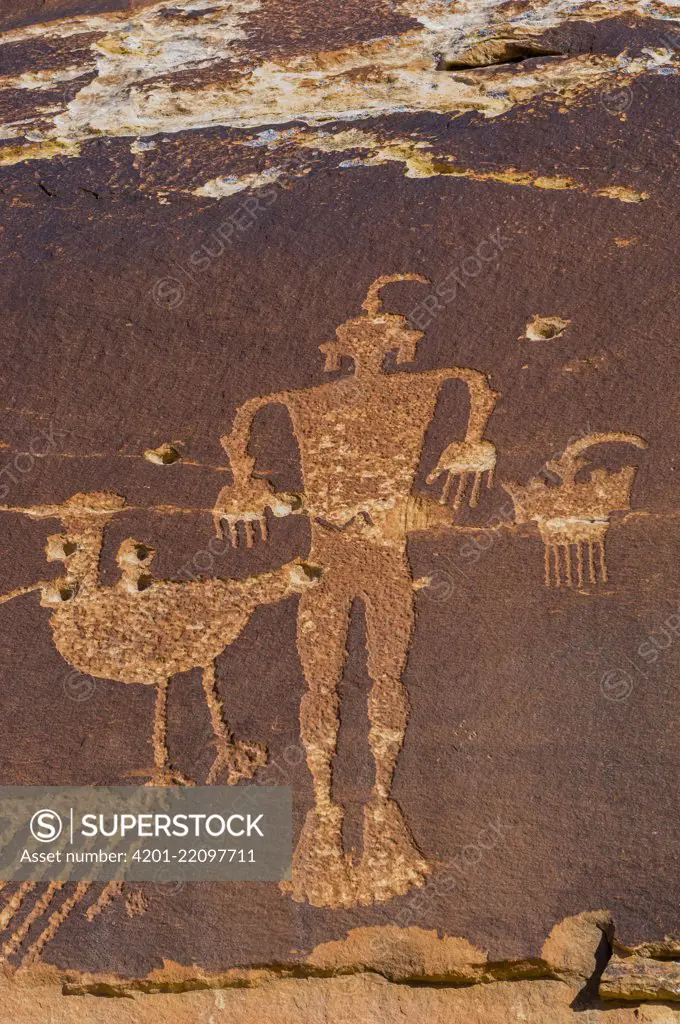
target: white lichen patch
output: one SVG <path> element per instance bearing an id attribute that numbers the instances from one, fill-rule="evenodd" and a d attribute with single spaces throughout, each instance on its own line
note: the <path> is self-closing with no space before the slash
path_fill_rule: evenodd
<path id="1" fill-rule="evenodd" d="M 164 0 L 138 10 L 77 17 L 18 29 L 3 36 L 5 42 L 96 33 L 83 66 L 17 76 L 18 87 L 33 92 L 92 71 L 94 62 L 95 77 L 80 88 L 65 88 L 63 104 L 52 112 L 52 126 L 44 127 L 45 111 L 33 111 L 41 119 L 42 141 L 75 150 L 82 142 L 100 136 L 137 138 L 216 126 L 247 128 L 276 125 L 296 120 L 314 125 L 334 120 L 352 121 L 401 112 L 479 113 L 491 119 L 538 98 L 559 104 L 562 109 L 615 83 L 622 86 L 647 73 L 678 73 L 678 58 L 672 48 L 648 50 L 639 56 L 590 54 L 539 58 L 518 75 L 516 66 L 466 70 L 462 73 L 437 71 L 437 54 L 454 55 L 498 34 L 526 39 L 572 18 L 594 20 L 628 12 L 673 21 L 668 5 L 652 0 L 626 0 L 598 5 L 586 0 L 553 0 L 510 11 L 504 0 L 463 0 L 454 4 L 437 0 L 402 0 L 396 10 L 415 18 L 421 26 L 393 36 L 382 36 L 334 51 L 305 53 L 275 60 L 260 59 L 249 33 L 249 17 L 261 7 L 261 0 Z M 26 135 L 31 126 L 24 117 L 20 124 L 0 125 L 0 139 Z M 539 188 L 568 188 L 568 182 L 534 174 L 532 184 Z M 408 176 L 428 176 L 423 164 L 411 161 Z M 224 77 L 225 62 L 239 69 L 239 76 Z M 192 85 L 186 74 L 198 70 L 204 76 Z M 36 159 L 33 148 L 17 159 Z M 213 77 L 204 73 L 214 67 Z"/>
<path id="2" fill-rule="evenodd" d="M 357 150 L 364 151 L 365 155 L 344 160 L 338 165 L 341 169 L 374 166 L 395 162 L 402 164 L 406 178 L 448 177 L 557 191 L 570 190 L 598 197 L 618 199 L 627 202 L 639 201 L 648 197 L 648 193 L 640 193 L 623 185 L 592 189 L 585 183 L 564 175 L 549 176 L 513 167 L 481 170 L 456 164 L 452 156 L 436 154 L 429 143 L 410 139 L 397 139 L 382 141 L 373 133 L 354 129 L 335 133 L 322 132 L 303 135 L 298 142 L 299 147 L 330 153 Z"/>
<path id="3" fill-rule="evenodd" d="M 16 75 L 0 75 L 0 89 L 24 89 L 32 91 L 36 91 L 51 89 L 64 83 L 71 82 L 85 75 L 85 69 L 79 65 L 53 68 L 36 71 L 26 71 Z"/>
<path id="4" fill-rule="evenodd" d="M 270 168 L 260 173 L 253 173 L 240 176 L 233 175 L 212 179 L 192 192 L 194 196 L 219 199 L 247 189 L 254 190 L 274 184 L 283 176 L 284 172 L 283 168 Z"/>
<path id="5" fill-rule="evenodd" d="M 609 186 L 597 190 L 594 194 L 601 197 L 617 199 L 622 202 L 629 203 L 638 203 L 650 198 L 650 194 L 644 191 L 640 191 L 624 186 Z"/>
<path id="6" fill-rule="evenodd" d="M 158 144 L 155 140 L 145 139 L 136 139 L 130 146 L 130 152 L 133 154 L 140 154 L 146 152 L 155 150 L 158 148 Z"/>
<path id="7" fill-rule="evenodd" d="M 9 166 L 31 160 L 39 160 L 49 159 L 55 156 L 66 157 L 76 157 L 80 155 L 80 147 L 78 143 L 65 140 L 51 141 L 43 141 L 31 142 L 27 144 L 0 148 L 0 166 Z"/>

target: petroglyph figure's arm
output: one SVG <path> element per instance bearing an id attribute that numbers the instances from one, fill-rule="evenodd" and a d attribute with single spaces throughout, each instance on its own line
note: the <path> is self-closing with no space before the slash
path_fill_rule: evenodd
<path id="1" fill-rule="evenodd" d="M 50 586 L 50 581 L 39 581 L 35 583 L 24 587 L 18 588 L 4 595 L 0 596 L 0 604 L 4 603 L 17 597 L 40 589 L 46 588 Z"/>
<path id="2" fill-rule="evenodd" d="M 492 443 L 483 439 L 484 431 L 499 396 L 490 386 L 487 376 L 481 372 L 470 368 L 453 368 L 441 371 L 437 374 L 442 384 L 447 380 L 458 379 L 464 381 L 468 389 L 470 398 L 470 410 L 465 439 L 451 443 L 442 454 L 433 472 L 428 475 L 427 482 L 432 483 L 443 474 L 447 474 L 440 501 L 447 504 L 454 478 L 458 478 L 459 482 L 453 506 L 457 510 L 462 502 L 470 475 L 474 475 L 469 501 L 470 507 L 476 507 L 483 474 L 487 472 L 487 487 L 492 488 L 496 459 L 496 450 Z"/>
<path id="3" fill-rule="evenodd" d="M 232 427 L 231 433 L 220 437 L 220 443 L 229 457 L 235 488 L 240 485 L 245 486 L 251 481 L 251 476 L 254 465 L 254 460 L 248 456 L 248 446 L 250 441 L 254 419 L 257 413 L 263 408 L 272 404 L 286 404 L 286 392 L 249 399 L 237 410 Z"/>
<path id="4" fill-rule="evenodd" d="M 268 508 L 276 518 L 286 516 L 301 504 L 298 496 L 278 494 L 267 480 L 253 478 L 254 460 L 247 454 L 254 418 L 259 410 L 270 404 L 286 404 L 287 393 L 282 392 L 248 400 L 237 411 L 231 433 L 220 438 L 220 442 L 228 456 L 233 477 L 233 484 L 223 487 L 218 496 L 213 513 L 216 536 L 220 538 L 224 537 L 223 522 L 227 523 L 230 539 L 234 546 L 239 546 L 242 532 L 247 547 L 251 547 L 256 539 L 255 523 L 259 524 L 261 539 L 266 541 L 268 537 L 266 514 Z"/>

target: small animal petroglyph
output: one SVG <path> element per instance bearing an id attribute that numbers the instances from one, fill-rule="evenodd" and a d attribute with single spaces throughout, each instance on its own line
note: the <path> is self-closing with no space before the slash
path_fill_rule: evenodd
<path id="1" fill-rule="evenodd" d="M 591 470 L 589 479 L 577 482 L 576 474 L 591 464 L 589 459 L 580 457 L 581 453 L 594 445 L 610 442 L 627 443 L 643 449 L 648 445 L 637 435 L 611 432 L 588 435 L 570 444 L 558 459 L 546 463 L 546 468 L 559 478 L 559 485 L 553 486 L 541 476 L 532 478 L 526 486 L 511 482 L 502 485 L 514 502 L 516 523 L 536 522 L 545 547 L 545 582 L 547 586 L 583 586 L 586 570 L 589 583 L 606 582 L 608 578 L 605 550 L 605 539 L 612 512 L 629 510 L 631 492 L 636 470 L 633 465 L 614 472 L 601 468 Z"/>
<path id="2" fill-rule="evenodd" d="M 230 461 L 234 483 L 220 492 L 213 512 L 217 529 L 225 520 L 233 540 L 237 522 L 245 523 L 246 544 L 254 543 L 254 521 L 263 522 L 267 508 L 282 516 L 294 510 L 290 501 L 254 477 L 248 445 L 255 414 L 275 402 L 287 406 L 299 447 L 304 484 L 299 504 L 311 523 L 311 561 L 324 567 L 323 578 L 314 593 L 302 593 L 298 607 L 297 645 L 307 685 L 300 712 L 301 734 L 314 787 L 314 805 L 307 816 L 293 861 L 292 882 L 282 884 L 296 901 L 307 901 L 316 906 L 345 907 L 387 900 L 421 884 L 430 868 L 415 843 L 399 806 L 389 796 L 408 717 L 408 698 L 403 679 L 413 626 L 413 584 L 406 550 L 409 531 L 452 524 L 451 511 L 431 499 L 414 498 L 411 493 L 429 426 L 442 388 L 449 381 L 462 381 L 467 387 L 470 405 L 466 438 L 449 445 L 431 479 L 446 472 L 445 501 L 453 478 L 459 475 L 458 505 L 470 473 L 476 474 L 471 499 L 476 504 L 481 473 L 494 471 L 496 449 L 482 437 L 498 397 L 481 371 L 456 367 L 420 373 L 386 372 L 383 365 L 387 354 L 395 351 L 397 364 L 413 361 L 422 332 L 413 329 L 404 316 L 384 312 L 380 290 L 396 281 L 427 281 L 418 274 L 397 274 L 376 279 L 362 304 L 363 314 L 338 326 L 335 340 L 320 344 L 327 371 L 338 371 L 344 357 L 353 361 L 351 374 L 318 387 L 252 398 L 238 410 L 230 433 L 221 439 Z M 367 639 L 367 667 L 373 685 L 369 695 L 369 743 L 375 764 L 375 781 L 370 799 L 364 808 L 363 851 L 358 863 L 342 846 L 342 808 L 333 800 L 332 769 L 340 722 L 338 688 L 344 668 L 352 602 L 358 597 L 363 601 Z"/>

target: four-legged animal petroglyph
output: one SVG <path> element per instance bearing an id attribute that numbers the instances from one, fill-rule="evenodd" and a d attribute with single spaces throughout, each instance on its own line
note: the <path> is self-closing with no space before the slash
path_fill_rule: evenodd
<path id="1" fill-rule="evenodd" d="M 511 482 L 502 484 L 513 500 L 516 523 L 536 522 L 545 547 L 545 581 L 548 586 L 573 585 L 575 579 L 578 586 L 583 586 L 586 567 L 589 583 L 608 580 L 605 551 L 605 539 L 612 512 L 629 510 L 631 491 L 637 467 L 629 466 L 614 473 L 602 468 L 592 470 L 588 480 L 576 481 L 577 473 L 589 465 L 591 460 L 579 456 L 588 448 L 606 442 L 622 442 L 646 449 L 647 443 L 638 435 L 610 432 L 590 435 L 569 444 L 559 459 L 546 463 L 546 468 L 559 477 L 559 485 L 552 486 L 542 477 L 532 478 L 526 486 Z"/>

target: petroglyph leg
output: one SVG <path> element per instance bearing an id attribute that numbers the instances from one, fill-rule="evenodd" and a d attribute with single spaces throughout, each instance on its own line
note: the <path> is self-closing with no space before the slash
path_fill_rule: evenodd
<path id="1" fill-rule="evenodd" d="M 342 811 L 332 800 L 332 760 L 335 753 L 339 723 L 339 703 L 337 691 L 346 656 L 346 643 L 350 619 L 350 601 L 342 586 L 334 585 L 330 574 L 312 594 L 302 594 L 298 614 L 297 645 L 308 689 L 302 701 L 300 714 L 301 734 L 314 787 L 315 807 L 308 812 L 293 860 L 291 883 L 281 883 L 281 888 L 299 902 L 307 901 L 316 906 L 352 906 L 356 903 L 349 859 L 342 847 Z"/>
<path id="2" fill-rule="evenodd" d="M 563 546 L 564 553 L 566 576 L 566 582 L 567 586 L 572 586 L 572 576 L 571 553 L 571 547 L 568 543 Z"/>
<path id="3" fill-rule="evenodd" d="M 368 699 L 368 711 L 370 724 L 369 741 L 375 762 L 376 771 L 374 795 L 383 799 L 388 797 L 397 760 L 403 742 L 408 716 L 408 697 L 401 676 L 405 668 L 414 621 L 412 588 L 405 564 L 400 578 L 382 576 L 373 593 L 364 596 L 368 655 L 367 662 L 368 672 L 373 684 Z"/>
<path id="4" fill-rule="evenodd" d="M 357 902 L 365 905 L 385 901 L 406 893 L 414 886 L 421 886 L 430 872 L 430 868 L 416 846 L 400 809 L 393 800 L 372 799 L 364 808 L 364 822 L 363 835 L 364 851 L 356 875 Z"/>
<path id="5" fill-rule="evenodd" d="M 576 543 L 577 559 L 577 576 L 579 589 L 583 584 L 583 545 L 580 541 Z"/>
<path id="6" fill-rule="evenodd" d="M 370 723 L 369 742 L 375 762 L 375 782 L 371 799 L 364 810 L 363 856 L 356 873 L 357 899 L 362 903 L 386 900 L 405 893 L 413 884 L 421 884 L 429 868 L 414 842 L 399 808 L 389 797 L 397 759 L 403 743 L 408 716 L 408 696 L 401 677 L 405 668 L 413 625 L 413 597 L 407 565 L 402 563 L 393 565 L 392 572 L 381 574 L 380 585 L 364 596 L 368 653 L 367 668 L 373 683 L 367 702 Z"/>
<path id="7" fill-rule="evenodd" d="M 595 565 L 594 554 L 594 547 L 592 542 L 588 540 L 588 557 L 589 575 L 589 579 L 591 583 L 595 583 L 596 581 Z"/>
<path id="8" fill-rule="evenodd" d="M 173 785 L 190 785 L 194 784 L 179 772 L 170 767 L 167 743 L 167 709 L 168 681 L 167 679 L 156 685 L 156 697 L 153 736 L 154 766 L 150 774 L 148 785 L 168 786 Z"/>
<path id="9" fill-rule="evenodd" d="M 216 756 L 207 778 L 207 784 L 216 784 L 222 770 L 227 769 L 227 782 L 231 786 L 243 778 L 252 778 L 258 768 L 264 766 L 268 760 L 265 746 L 239 741 L 235 741 L 223 717 L 223 705 L 217 693 L 214 662 L 202 669 L 202 679 L 215 739 Z"/>
<path id="10" fill-rule="evenodd" d="M 598 546 L 598 550 L 600 567 L 600 577 L 602 582 L 608 582 L 608 576 L 606 562 L 604 539 L 597 542 Z"/>

